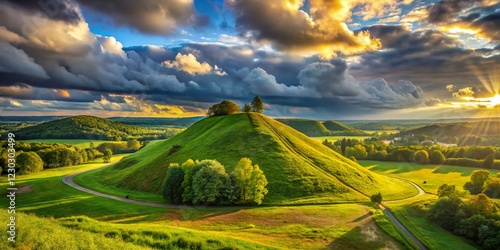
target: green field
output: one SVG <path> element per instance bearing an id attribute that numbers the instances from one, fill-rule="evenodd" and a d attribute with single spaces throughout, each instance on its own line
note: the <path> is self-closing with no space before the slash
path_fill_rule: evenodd
<path id="1" fill-rule="evenodd" d="M 96 147 L 103 143 L 108 142 L 114 143 L 118 141 L 93 140 L 83 139 L 35 139 L 33 140 L 26 140 L 26 142 L 35 143 L 55 143 L 72 145 L 81 149 L 90 148 L 90 144 L 91 142 L 95 145 L 93 146 Z"/>
<path id="2" fill-rule="evenodd" d="M 472 244 L 461 238 L 452 234 L 439 226 L 431 222 L 426 218 L 426 214 L 421 210 L 429 207 L 430 204 L 438 198 L 434 195 L 428 194 L 399 202 L 394 202 L 386 203 L 387 206 L 404 226 L 425 245 L 431 250 L 454 249 L 466 250 L 471 249 L 476 249 Z"/>
<path id="3" fill-rule="evenodd" d="M 470 180 L 470 175 L 476 168 L 442 165 L 420 165 L 415 163 L 403 162 L 390 162 L 372 161 L 360 160 L 359 164 L 376 173 L 397 177 L 409 180 L 416 183 L 427 192 L 437 194 L 437 189 L 443 184 L 455 185 L 460 191 L 466 182 Z M 499 170 L 488 170 L 494 174 L 500 172 Z"/>
<path id="4" fill-rule="evenodd" d="M 336 249 L 399 248 L 399 243 L 378 228 L 371 217 L 369 204 L 348 204 L 305 206 L 290 206 L 245 208 L 235 207 L 223 208 L 187 209 L 181 210 L 151 207 L 127 203 L 91 195 L 72 188 L 62 183 L 61 178 L 66 174 L 102 166 L 102 162 L 98 161 L 78 166 L 44 170 L 38 173 L 17 178 L 18 187 L 24 186 L 22 193 L 16 194 L 17 211 L 34 214 L 38 216 L 52 217 L 61 219 L 43 219 L 28 215 L 20 214 L 18 227 L 21 234 L 18 249 L 109 249 L 113 246 L 131 249 L 135 246 L 146 248 L 178 244 L 199 246 L 200 244 L 208 249 L 220 249 L 226 246 L 236 246 L 240 249 L 272 248 L 315 249 L 330 247 Z M 4 195 L 0 200 L 0 208 L 6 209 L 7 200 Z M 5 177 L 1 177 L 0 189 L 6 189 Z M 34 235 L 38 235 L 37 241 L 26 240 Z M 123 156 L 116 156 L 111 160 L 117 160 Z M 78 238 L 86 241 L 78 244 Z M 2 223 L 6 218 L 2 216 Z"/>

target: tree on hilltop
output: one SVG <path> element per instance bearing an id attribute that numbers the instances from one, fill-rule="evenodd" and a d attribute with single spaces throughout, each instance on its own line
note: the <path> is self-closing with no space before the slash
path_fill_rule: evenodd
<path id="1" fill-rule="evenodd" d="M 263 113 L 264 108 L 264 104 L 260 96 L 255 96 L 251 104 L 252 106 L 253 112 L 259 113 Z"/>
<path id="2" fill-rule="evenodd" d="M 252 107 L 251 105 L 247 103 L 247 105 L 246 103 L 242 109 L 242 113 L 243 112 L 247 113 L 252 112 Z"/>
<path id="3" fill-rule="evenodd" d="M 238 113 L 240 109 L 238 105 L 237 104 L 233 102 L 228 100 L 225 100 L 220 103 L 214 105 L 210 107 L 207 113 L 208 116 L 220 116 Z"/>

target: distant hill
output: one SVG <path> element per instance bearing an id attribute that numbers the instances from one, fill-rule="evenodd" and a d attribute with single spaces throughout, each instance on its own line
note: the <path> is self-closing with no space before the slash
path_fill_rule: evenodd
<path id="1" fill-rule="evenodd" d="M 396 193 L 403 188 L 412 189 L 407 183 L 391 178 L 375 174 L 367 170 L 316 141 L 282 123 L 256 113 L 242 113 L 238 114 L 206 118 L 194 124 L 180 134 L 167 140 L 151 143 L 144 148 L 114 165 L 104 169 L 99 173 L 106 185 L 123 187 L 129 189 L 157 193 L 161 193 L 161 186 L 170 163 L 181 163 L 189 159 L 215 159 L 224 164 L 229 172 L 241 158 L 248 157 L 263 170 L 269 183 L 267 187 L 269 192 L 263 203 L 310 202 L 317 202 L 318 198 L 330 201 L 367 200 L 369 195 L 378 192 L 389 195 Z"/>
<path id="2" fill-rule="evenodd" d="M 187 127 L 200 120 L 204 118 L 202 115 L 198 117 L 172 118 L 152 117 L 116 117 L 108 118 L 108 120 L 118 122 L 129 125 L 156 127 L 168 126 L 175 127 Z"/>
<path id="3" fill-rule="evenodd" d="M 490 135 L 496 135 L 500 134 L 500 121 L 482 121 L 481 122 L 469 123 L 461 123 L 441 124 L 437 124 L 425 126 L 422 127 L 401 132 L 400 135 L 424 135 L 433 137 L 440 136 L 454 136 L 458 137 L 466 135 L 475 135 L 479 136 Z"/>
<path id="4" fill-rule="evenodd" d="M 335 121 L 330 121 L 320 122 L 315 120 L 299 119 L 279 119 L 277 120 L 309 136 L 315 137 L 316 136 L 346 135 L 367 135 L 362 131 L 360 131 L 348 126 Z"/>
<path id="5" fill-rule="evenodd" d="M 93 116 L 75 116 L 71 117 L 55 120 L 38 124 L 34 126 L 23 128 L 15 132 L 17 140 L 39 139 L 88 139 L 111 140 L 125 139 L 126 137 L 155 135 L 165 133 L 161 130 L 156 130 L 135 126 L 128 125 Z"/>

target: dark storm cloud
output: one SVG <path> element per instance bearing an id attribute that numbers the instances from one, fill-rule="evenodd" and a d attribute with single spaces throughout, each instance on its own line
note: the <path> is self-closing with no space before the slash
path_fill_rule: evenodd
<path id="1" fill-rule="evenodd" d="M 167 34 L 173 32 L 178 25 L 206 26 L 210 21 L 208 16 L 204 15 L 197 15 L 194 10 L 193 1 L 179 0 L 108 0 L 104 1 L 86 0 L 75 0 L 83 6 L 103 14 L 106 18 L 111 18 L 114 23 L 118 25 L 131 27 L 141 32 L 151 34 Z"/>
<path id="2" fill-rule="evenodd" d="M 452 20 L 456 17 L 458 13 L 465 9 L 474 5 L 474 4 L 483 2 L 485 0 L 442 0 L 428 7 L 428 22 L 433 23 L 443 23 L 448 22 Z"/>
<path id="3" fill-rule="evenodd" d="M 75 23 L 80 22 L 82 18 L 80 14 L 76 9 L 75 4 L 68 0 L 2 0 L 1 2 L 7 3 L 13 6 L 17 9 L 20 9 L 32 15 L 42 15 L 55 20 L 59 20 L 70 23 Z M 0 11 L 0 19 L 5 16 Z"/>
<path id="4" fill-rule="evenodd" d="M 479 30 L 481 35 L 485 37 L 487 37 L 493 41 L 498 42 L 500 42 L 500 33 L 499 29 L 500 25 L 500 9 L 496 12 L 477 19 L 475 20 L 471 23 L 471 27 L 475 28 Z"/>
<path id="5" fill-rule="evenodd" d="M 448 94 L 443 87 L 449 84 L 453 84 L 463 87 L 473 84 L 480 85 L 479 77 L 489 78 L 494 70 L 500 66 L 500 55 L 492 53 L 495 49 L 482 49 L 474 50 L 466 48 L 461 41 L 440 31 L 432 30 L 423 30 L 411 31 L 403 25 L 393 26 L 377 25 L 366 28 L 383 42 L 384 50 L 364 54 L 360 57 L 360 61 L 350 68 L 354 76 L 369 80 L 374 74 L 391 81 L 396 81 L 400 79 L 406 79 L 420 86 L 427 92 L 436 92 L 445 98 Z"/>

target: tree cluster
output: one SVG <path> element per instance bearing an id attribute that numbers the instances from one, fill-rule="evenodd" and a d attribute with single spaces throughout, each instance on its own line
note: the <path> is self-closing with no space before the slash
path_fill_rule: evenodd
<path id="1" fill-rule="evenodd" d="M 258 165 L 253 165 L 250 159 L 246 158 L 242 158 L 237 164 L 231 173 L 227 173 L 225 168 L 222 164 L 215 160 L 206 160 L 198 161 L 189 160 L 185 162 L 180 166 L 170 166 L 163 184 L 163 196 L 168 203 L 177 204 L 187 204 L 232 205 L 236 204 L 243 205 L 260 205 L 268 191 L 266 188 L 267 180 L 263 172 Z"/>
<path id="2" fill-rule="evenodd" d="M 326 140 L 322 142 L 322 144 L 345 156 L 349 157 L 353 156 L 358 160 L 362 160 L 366 159 L 370 160 L 404 162 L 414 162 L 418 164 L 441 164 L 492 169 L 500 169 L 500 149 L 493 147 L 484 147 L 480 146 L 466 147 L 455 147 L 427 146 L 405 146 L 387 145 L 378 138 L 375 137 L 362 140 L 348 139 L 338 140 L 334 142 Z"/>
<path id="3" fill-rule="evenodd" d="M 473 241 L 483 249 L 500 249 L 500 216 L 494 203 L 484 194 L 479 194 L 465 201 L 459 197 L 459 192 L 456 191 L 455 186 L 450 186 L 445 184 L 440 187 L 438 192 L 439 198 L 436 203 L 432 205 L 428 212 L 428 218 L 432 221 L 438 224 L 445 229 L 459 236 L 461 236 Z"/>
<path id="4" fill-rule="evenodd" d="M 235 103 L 229 100 L 224 100 L 217 104 L 212 105 L 208 110 L 207 115 L 210 116 L 220 116 L 234 114 L 240 112 L 250 113 L 249 112 L 263 113 L 264 108 L 264 104 L 262 100 L 259 96 L 255 96 L 251 104 L 246 104 L 241 108 Z"/>
<path id="5" fill-rule="evenodd" d="M 476 170 L 471 173 L 469 182 L 465 183 L 464 189 L 469 191 L 472 195 L 483 193 L 488 196 L 492 198 L 500 198 L 500 173 L 495 174 L 497 175 L 492 175 L 489 171 L 485 170 Z"/>

